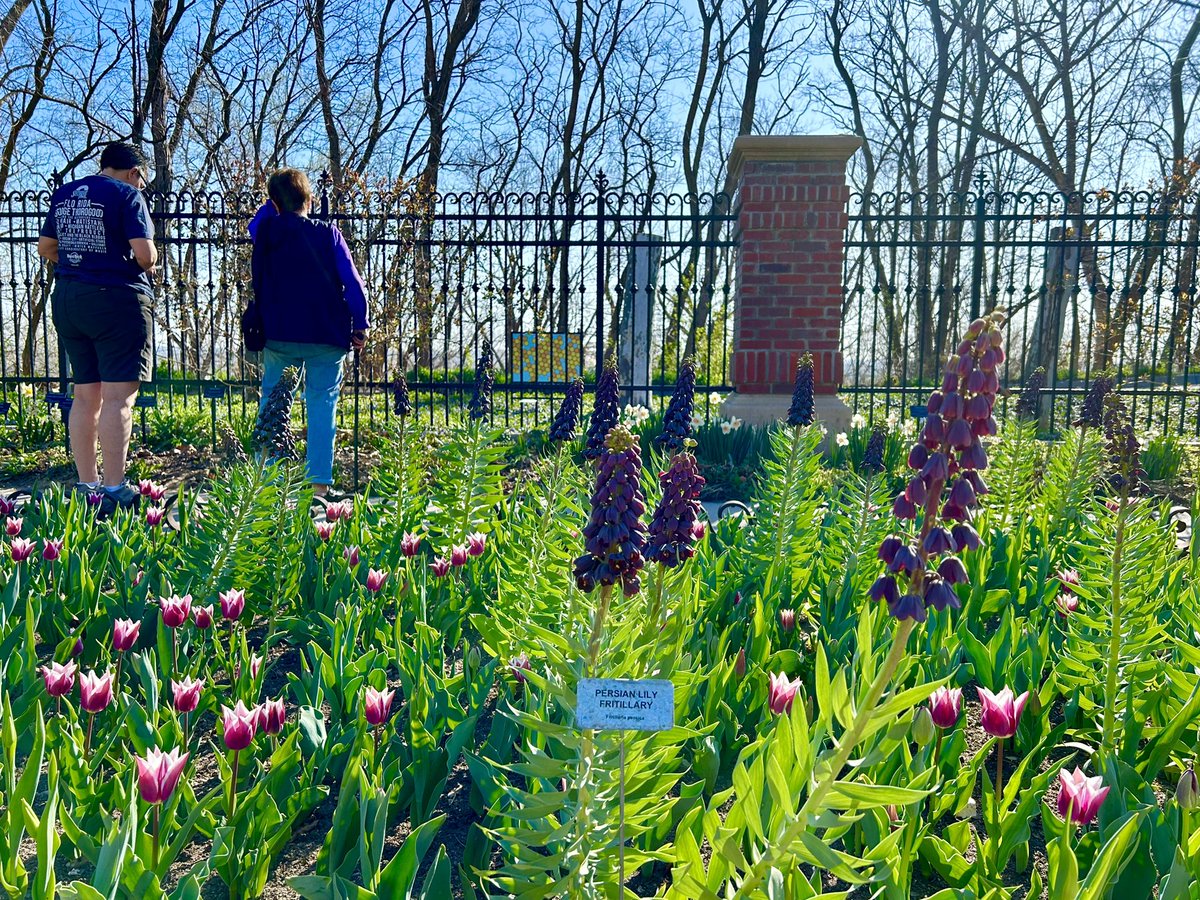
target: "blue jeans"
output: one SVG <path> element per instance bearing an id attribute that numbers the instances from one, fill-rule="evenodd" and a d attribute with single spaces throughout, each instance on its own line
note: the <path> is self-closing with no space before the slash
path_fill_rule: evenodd
<path id="1" fill-rule="evenodd" d="M 307 462 L 308 478 L 313 484 L 333 484 L 333 469 L 336 410 L 343 378 L 343 362 L 347 351 L 339 347 L 321 344 L 275 341 L 268 341 L 263 354 L 264 370 L 260 411 L 287 366 L 303 367 L 308 427 L 307 446 Z"/>

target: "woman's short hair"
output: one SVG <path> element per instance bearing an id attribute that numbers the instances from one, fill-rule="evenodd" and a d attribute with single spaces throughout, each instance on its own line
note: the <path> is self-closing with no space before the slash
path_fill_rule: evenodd
<path id="1" fill-rule="evenodd" d="M 281 212 L 290 213 L 298 212 L 310 203 L 312 196 L 311 185 L 306 175 L 298 169 L 288 168 L 277 171 L 271 175 L 267 184 L 269 197 L 277 206 Z"/>

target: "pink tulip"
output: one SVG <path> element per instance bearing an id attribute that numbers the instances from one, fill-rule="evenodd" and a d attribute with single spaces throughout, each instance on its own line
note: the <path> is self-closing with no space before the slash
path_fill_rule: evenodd
<path id="1" fill-rule="evenodd" d="M 81 707 L 88 713 L 95 714 L 103 711 L 112 701 L 113 674 L 109 672 L 102 676 L 97 676 L 94 672 L 82 673 L 80 677 Z"/>
<path id="2" fill-rule="evenodd" d="M 258 721 L 258 706 L 248 710 L 240 699 L 233 709 L 222 705 L 223 725 L 223 737 L 228 750 L 239 751 L 249 746 L 255 737 Z"/>
<path id="3" fill-rule="evenodd" d="M 264 733 L 272 735 L 280 734 L 286 721 L 287 715 L 284 702 L 282 698 L 276 700 L 267 700 L 260 707 L 259 726 Z"/>
<path id="4" fill-rule="evenodd" d="M 126 619 L 118 619 L 114 621 L 112 644 L 115 651 L 124 652 L 132 649 L 138 640 L 141 623 Z"/>
<path id="5" fill-rule="evenodd" d="M 408 558 L 415 557 L 418 551 L 420 543 L 420 538 L 416 535 L 412 533 L 406 532 L 401 539 L 401 550 L 404 556 Z"/>
<path id="6" fill-rule="evenodd" d="M 779 613 L 780 624 L 783 632 L 789 632 L 794 631 L 796 615 L 794 609 L 782 609 Z"/>
<path id="7" fill-rule="evenodd" d="M 35 549 L 35 545 L 33 541 L 17 537 L 11 540 L 10 545 L 10 554 L 14 563 L 22 563 L 31 557 Z"/>
<path id="8" fill-rule="evenodd" d="M 184 678 L 183 682 L 172 680 L 171 684 L 173 696 L 173 702 L 175 710 L 180 713 L 191 713 L 197 709 L 204 683 L 203 679 L 194 680 L 190 678 Z"/>
<path id="9" fill-rule="evenodd" d="M 156 503 L 160 502 L 165 498 L 166 492 L 166 487 L 155 484 L 152 484 L 148 494 L 147 495 L 150 500 Z"/>
<path id="10" fill-rule="evenodd" d="M 104 492 L 100 491 L 92 491 L 87 494 L 87 504 L 92 507 L 100 506 L 103 502 L 104 498 Z"/>
<path id="11" fill-rule="evenodd" d="M 145 519 L 147 526 L 153 528 L 161 525 L 165 515 L 165 511 L 162 507 L 150 506 L 145 510 Z"/>
<path id="12" fill-rule="evenodd" d="M 9 537 L 16 537 L 20 535 L 23 527 L 23 518 L 15 517 L 10 517 L 6 519 L 5 529 L 6 533 Z"/>
<path id="13" fill-rule="evenodd" d="M 52 697 L 59 698 L 68 694 L 74 686 L 75 676 L 78 667 L 73 661 L 62 664 L 52 661 L 49 665 L 40 668 L 48 694 Z"/>
<path id="14" fill-rule="evenodd" d="M 465 565 L 469 557 L 468 547 L 465 545 L 457 545 L 452 547 L 450 555 L 450 563 L 452 567 L 460 567 Z"/>
<path id="15" fill-rule="evenodd" d="M 213 622 L 213 606 L 197 606 L 192 609 L 194 623 L 197 628 L 204 629 L 212 628 Z"/>
<path id="16" fill-rule="evenodd" d="M 257 679 L 263 662 L 263 656 L 252 653 L 249 666 L 250 674 L 252 679 Z"/>
<path id="17" fill-rule="evenodd" d="M 236 620 L 243 614 L 245 603 L 245 596 L 243 590 L 232 589 L 226 592 L 219 593 L 219 602 L 223 618 L 230 621 Z"/>
<path id="18" fill-rule="evenodd" d="M 350 568 L 356 568 L 360 561 L 359 548 L 354 545 L 344 548 L 343 555 Z"/>
<path id="19" fill-rule="evenodd" d="M 986 688 L 980 687 L 978 692 L 982 703 L 982 726 L 987 733 L 998 738 L 1009 738 L 1015 734 L 1022 713 L 1029 696 L 1028 691 L 1015 698 L 1011 689 L 1005 687 L 998 694 L 994 694 Z"/>
<path id="20" fill-rule="evenodd" d="M 379 726 L 388 720 L 395 691 L 386 689 L 381 692 L 368 685 L 365 690 L 364 710 L 367 721 L 371 726 Z"/>
<path id="21" fill-rule="evenodd" d="M 467 551 L 470 556 L 475 557 L 481 556 L 485 550 L 486 536 L 478 531 L 467 536 Z"/>
<path id="22" fill-rule="evenodd" d="M 189 757 L 188 753 L 180 754 L 177 748 L 165 754 L 156 747 L 147 752 L 146 758 L 135 757 L 138 771 L 138 782 L 140 795 L 145 802 L 152 804 L 162 803 L 170 799 L 179 781 Z"/>
<path id="23" fill-rule="evenodd" d="M 1072 593 L 1065 592 L 1055 597 L 1055 604 L 1059 615 L 1065 618 L 1077 611 L 1081 603 L 1080 598 Z"/>
<path id="24" fill-rule="evenodd" d="M 77 637 L 71 649 L 71 657 L 77 657 L 83 654 L 83 645 L 82 638 Z"/>
<path id="25" fill-rule="evenodd" d="M 441 578 L 446 576 L 450 569 L 450 561 L 443 557 L 438 557 L 430 563 L 431 570 L 436 577 Z"/>
<path id="26" fill-rule="evenodd" d="M 50 562 L 57 561 L 60 557 L 63 549 L 64 543 L 61 539 L 57 540 L 49 539 L 43 541 L 42 560 Z"/>
<path id="27" fill-rule="evenodd" d="M 366 584 L 367 589 L 372 592 L 376 593 L 381 590 L 388 577 L 389 572 L 372 569 L 369 569 Z"/>
<path id="28" fill-rule="evenodd" d="M 962 701 L 962 690 L 958 688 L 948 688 L 944 686 L 934 691 L 930 699 L 929 707 L 933 723 L 941 729 L 950 729 L 956 724 L 960 716 Z"/>
<path id="29" fill-rule="evenodd" d="M 182 626 L 188 619 L 191 611 L 192 599 L 190 593 L 182 596 L 174 595 L 168 598 L 160 598 L 160 605 L 162 612 L 163 624 L 172 629 Z"/>
<path id="30" fill-rule="evenodd" d="M 697 520 L 693 524 L 691 530 L 691 535 L 694 541 L 698 541 L 703 540 L 707 531 L 707 526 L 705 522 Z"/>
<path id="31" fill-rule="evenodd" d="M 131 580 L 131 587 L 135 588 L 141 584 L 145 574 L 143 569 L 139 569 L 135 574 Z"/>
<path id="32" fill-rule="evenodd" d="M 329 504 L 326 508 L 326 520 L 335 522 L 341 519 L 348 519 L 352 515 L 353 509 L 352 501 L 347 500 Z"/>
<path id="33" fill-rule="evenodd" d="M 1056 573 L 1054 577 L 1060 584 L 1064 592 L 1069 593 L 1074 593 L 1076 588 L 1080 586 L 1080 577 L 1078 571 L 1074 569 L 1064 569 Z"/>
<path id="34" fill-rule="evenodd" d="M 515 678 L 520 683 L 526 682 L 526 672 L 531 670 L 531 663 L 526 653 L 522 652 L 516 657 L 510 660 L 509 665 L 510 670 Z"/>
<path id="35" fill-rule="evenodd" d="M 739 681 L 745 677 L 747 670 L 747 661 L 744 646 L 739 651 L 734 664 L 734 672 Z"/>
<path id="36" fill-rule="evenodd" d="M 139 480 L 138 488 L 139 492 L 142 496 L 149 496 L 152 489 L 153 489 L 154 485 L 152 481 L 147 479 Z"/>
<path id="37" fill-rule="evenodd" d="M 325 522 L 316 522 L 314 526 L 317 533 L 320 539 L 325 542 L 329 541 L 336 528 L 336 521 L 327 521 Z"/>
<path id="38" fill-rule="evenodd" d="M 12 515 L 16 509 L 16 504 L 7 498 L 0 497 L 0 516 L 4 516 L 6 517 Z"/>
<path id="39" fill-rule="evenodd" d="M 790 711 L 798 689 L 803 682 L 799 677 L 793 682 L 784 674 L 770 674 L 770 680 L 768 692 L 768 705 L 773 714 L 779 715 Z"/>
<path id="40" fill-rule="evenodd" d="M 1058 814 L 1065 820 L 1070 816 L 1070 820 L 1077 826 L 1085 826 L 1094 820 L 1110 789 L 1103 785 L 1103 780 L 1100 776 L 1088 777 L 1077 766 L 1071 774 L 1062 768 L 1059 775 L 1061 785 L 1057 801 Z"/>

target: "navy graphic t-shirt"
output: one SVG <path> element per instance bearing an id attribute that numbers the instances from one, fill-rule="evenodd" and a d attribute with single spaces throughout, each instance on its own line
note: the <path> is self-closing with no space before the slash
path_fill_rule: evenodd
<path id="1" fill-rule="evenodd" d="M 129 243 L 130 239 L 153 239 L 154 229 L 147 206 L 140 192 L 133 186 L 101 174 L 95 174 L 65 185 L 53 192 L 51 210 L 40 232 L 41 236 L 58 240 L 59 261 L 56 267 L 56 277 L 98 285 L 130 287 L 148 296 L 153 293 L 149 276 L 137 262 Z"/>

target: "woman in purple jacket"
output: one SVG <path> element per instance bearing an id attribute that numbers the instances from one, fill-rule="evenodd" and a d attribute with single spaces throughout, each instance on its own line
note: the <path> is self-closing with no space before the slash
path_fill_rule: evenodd
<path id="1" fill-rule="evenodd" d="M 252 280 L 255 298 L 261 310 L 266 338 L 261 404 L 265 403 L 286 366 L 303 367 L 308 424 L 307 447 L 308 477 L 317 496 L 325 496 L 333 482 L 336 408 L 343 378 L 344 359 L 350 348 L 362 349 L 369 326 L 364 286 L 344 238 L 334 225 L 307 218 L 313 195 L 308 178 L 297 169 L 282 169 L 268 179 L 269 200 L 249 224 L 253 241 Z"/>

